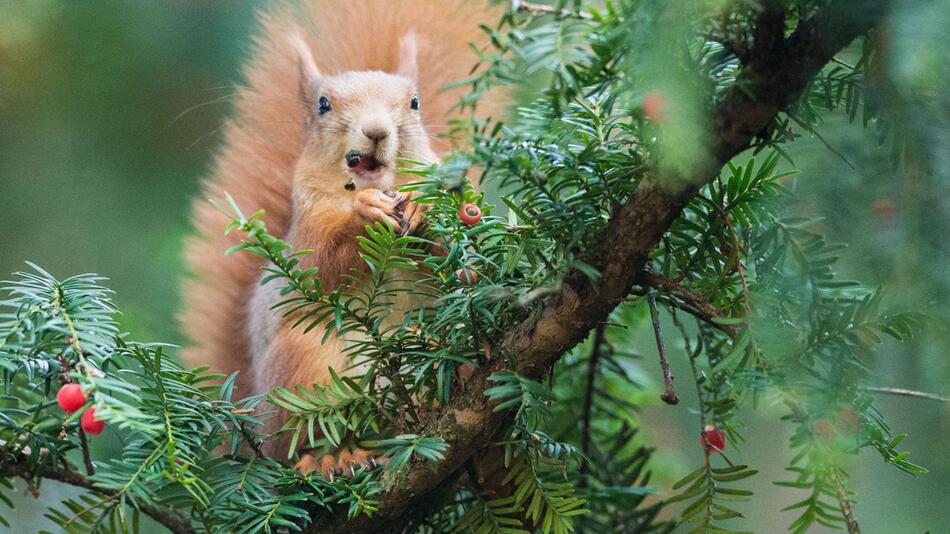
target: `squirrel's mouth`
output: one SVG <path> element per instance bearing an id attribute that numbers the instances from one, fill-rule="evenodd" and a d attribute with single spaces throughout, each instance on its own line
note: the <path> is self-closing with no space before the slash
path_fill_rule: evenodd
<path id="1" fill-rule="evenodd" d="M 355 151 L 351 151 L 346 154 L 346 163 L 349 171 L 358 175 L 368 177 L 372 177 L 380 173 L 378 171 L 385 166 L 372 155 L 365 154 Z"/>

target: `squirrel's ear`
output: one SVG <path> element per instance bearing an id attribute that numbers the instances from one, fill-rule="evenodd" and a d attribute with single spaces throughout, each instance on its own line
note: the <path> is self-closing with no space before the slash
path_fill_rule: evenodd
<path id="1" fill-rule="evenodd" d="M 298 67 L 298 96 L 301 104 L 304 109 L 308 122 L 313 118 L 316 94 L 316 90 L 317 82 L 320 77 L 320 73 L 317 67 L 310 48 L 305 39 L 299 33 L 294 33 L 289 39 L 289 43 L 296 54 L 296 58 Z"/>
<path id="2" fill-rule="evenodd" d="M 418 53 L 417 39 L 415 31 L 409 31 L 399 39 L 399 44 L 397 74 L 402 75 L 414 80 L 418 78 L 418 65 L 417 61 Z"/>

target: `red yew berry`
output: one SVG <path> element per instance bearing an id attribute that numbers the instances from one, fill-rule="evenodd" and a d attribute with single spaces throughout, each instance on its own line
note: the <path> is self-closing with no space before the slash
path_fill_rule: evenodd
<path id="1" fill-rule="evenodd" d="M 703 448 L 708 451 L 713 451 L 720 452 L 724 450 L 726 443 L 726 433 L 712 425 L 706 425 L 701 435 L 700 443 Z"/>
<path id="2" fill-rule="evenodd" d="M 82 414 L 80 422 L 82 429 L 87 433 L 93 435 L 98 435 L 104 430 L 106 423 L 96 417 L 94 408 L 90 407 Z"/>
<path id="3" fill-rule="evenodd" d="M 889 199 L 883 198 L 875 201 L 871 204 L 871 210 L 878 221 L 885 223 L 890 223 L 894 221 L 896 215 L 897 209 L 895 202 Z"/>
<path id="4" fill-rule="evenodd" d="M 471 203 L 467 203 L 462 205 L 459 211 L 459 217 L 462 223 L 469 226 L 477 224 L 482 219 L 482 213 L 480 209 L 477 205 Z"/>
<path id="5" fill-rule="evenodd" d="M 461 268 L 456 271 L 456 275 L 460 281 L 468 285 L 474 285 L 479 279 L 479 275 L 473 269 L 467 268 Z"/>
<path id="6" fill-rule="evenodd" d="M 861 417 L 854 409 L 846 409 L 841 411 L 836 415 L 835 422 L 835 426 L 839 432 L 845 435 L 851 435 L 855 434 L 860 430 L 861 424 Z"/>
<path id="7" fill-rule="evenodd" d="M 87 400 L 79 384 L 66 384 L 61 387 L 57 393 L 57 401 L 60 407 L 67 413 L 73 413 L 80 409 L 85 404 Z"/>
<path id="8" fill-rule="evenodd" d="M 815 434 L 819 436 L 824 442 L 832 442 L 835 436 L 833 427 L 830 421 L 826 419 L 819 419 L 814 424 L 814 428 Z"/>
<path id="9" fill-rule="evenodd" d="M 658 91 L 650 91 L 644 97 L 642 107 L 644 114 L 649 121 L 658 124 L 663 121 L 666 104 L 664 95 Z"/>

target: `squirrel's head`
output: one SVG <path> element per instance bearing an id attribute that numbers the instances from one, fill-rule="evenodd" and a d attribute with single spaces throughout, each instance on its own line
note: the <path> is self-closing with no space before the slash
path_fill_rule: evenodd
<path id="1" fill-rule="evenodd" d="M 398 180 L 395 174 L 398 156 L 432 161 L 434 157 L 420 114 L 421 103 L 416 90 L 416 50 L 415 35 L 409 34 L 400 41 L 399 66 L 395 74 L 373 71 L 353 71 L 331 76 L 321 75 L 305 42 L 298 38 L 294 44 L 298 54 L 300 75 L 299 98 L 304 112 L 306 139 L 303 154 L 298 163 L 296 174 L 298 185 L 309 191 L 323 194 L 338 195 L 348 189 L 373 188 L 383 190 L 392 189 Z"/>

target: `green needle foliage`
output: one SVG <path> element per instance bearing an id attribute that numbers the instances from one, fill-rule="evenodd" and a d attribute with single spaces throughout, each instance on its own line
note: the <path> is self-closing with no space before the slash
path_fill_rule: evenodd
<path id="1" fill-rule="evenodd" d="M 896 151 L 908 141 L 879 111 L 872 70 L 882 52 L 873 36 L 864 36 L 823 69 L 753 142 L 753 152 L 729 161 L 722 173 L 700 187 L 653 250 L 637 284 L 584 343 L 567 352 L 539 381 L 516 373 L 519 355 L 498 350 L 515 326 L 542 316 L 549 297 L 579 279 L 594 285 L 606 274 L 594 267 L 600 238 L 622 205 L 652 177 L 676 176 L 706 159 L 710 112 L 731 94 L 775 21 L 783 38 L 834 2 L 797 0 L 765 8 L 754 2 L 567 2 L 547 6 L 516 2 L 497 25 L 485 26 L 493 44 L 479 52 L 483 69 L 458 84 L 472 89 L 459 106 L 471 110 L 485 91 L 502 84 L 530 95 L 511 122 L 457 121 L 454 131 L 472 140 L 437 166 L 402 160 L 416 180 L 405 189 L 428 208 L 426 230 L 412 236 L 379 222 L 355 238 L 365 267 L 349 273 L 341 287 L 323 287 L 316 269 L 300 270 L 301 251 L 268 232 L 260 212 L 247 216 L 229 197 L 223 209 L 245 241 L 228 252 L 265 257 L 263 284 L 280 284 L 283 298 L 273 309 L 309 335 L 348 338 L 352 366 L 330 370 L 331 383 L 281 388 L 246 399 L 232 398 L 237 377 L 181 368 L 166 345 L 135 342 L 119 331 L 111 295 L 100 276 L 86 275 L 59 280 L 35 265 L 4 283 L 6 299 L 0 302 L 0 355 L 3 395 L 0 414 L 0 490 L 10 492 L 12 479 L 58 479 L 86 489 L 84 496 L 52 505 L 48 517 L 69 532 L 136 532 L 144 513 L 175 532 L 288 532 L 317 528 L 335 515 L 365 521 L 385 509 L 388 490 L 407 481 L 410 470 L 427 470 L 447 460 L 453 437 L 431 430 L 445 405 L 482 394 L 505 419 L 486 450 L 467 451 L 472 457 L 394 527 L 403 531 L 476 533 L 669 532 L 681 524 L 690 532 L 737 532 L 748 504 L 798 511 L 788 530 L 803 533 L 815 524 L 853 530 L 854 510 L 847 479 L 852 457 L 869 448 L 902 472 L 921 474 L 867 394 L 876 349 L 886 337 L 904 341 L 928 322 L 919 312 L 887 310 L 880 290 L 839 278 L 834 269 L 842 247 L 826 242 L 815 221 L 793 216 L 795 168 L 784 147 L 795 140 L 794 127 L 816 136 L 830 114 L 842 113 L 858 127 L 877 127 Z M 695 436 L 710 424 L 728 435 L 729 451 L 704 450 L 703 461 L 663 494 L 652 485 L 650 436 L 640 426 L 644 355 L 630 351 L 637 328 L 650 328 L 653 301 L 677 329 L 665 332 L 667 346 L 684 347 L 692 373 L 678 395 L 696 405 Z M 789 503 L 757 502 L 749 484 L 758 470 L 739 457 L 748 430 L 739 409 L 778 405 L 790 430 L 790 479 L 775 482 L 801 492 L 802 500 Z M 122 439 L 122 455 L 92 462 L 78 418 L 56 408 L 55 392 L 66 383 L 80 383 L 94 412 Z M 301 476 L 291 467 L 301 447 L 328 452 L 359 445 L 389 460 L 383 469 L 356 469 L 330 480 L 317 473 Z M 483 392 L 466 388 L 471 373 L 500 361 Z M 464 203 L 477 203 L 485 216 L 472 226 L 458 220 Z M 282 430 L 267 435 L 262 424 L 278 408 L 286 415 Z M 480 461 L 494 457 L 501 475 L 480 477 Z M 642 109 L 645 96 L 662 99 L 663 113 Z M 264 453 L 277 439 L 288 445 L 272 458 Z M 488 197 L 470 185 L 476 171 Z M 897 163 L 928 168 L 905 154 Z"/>

